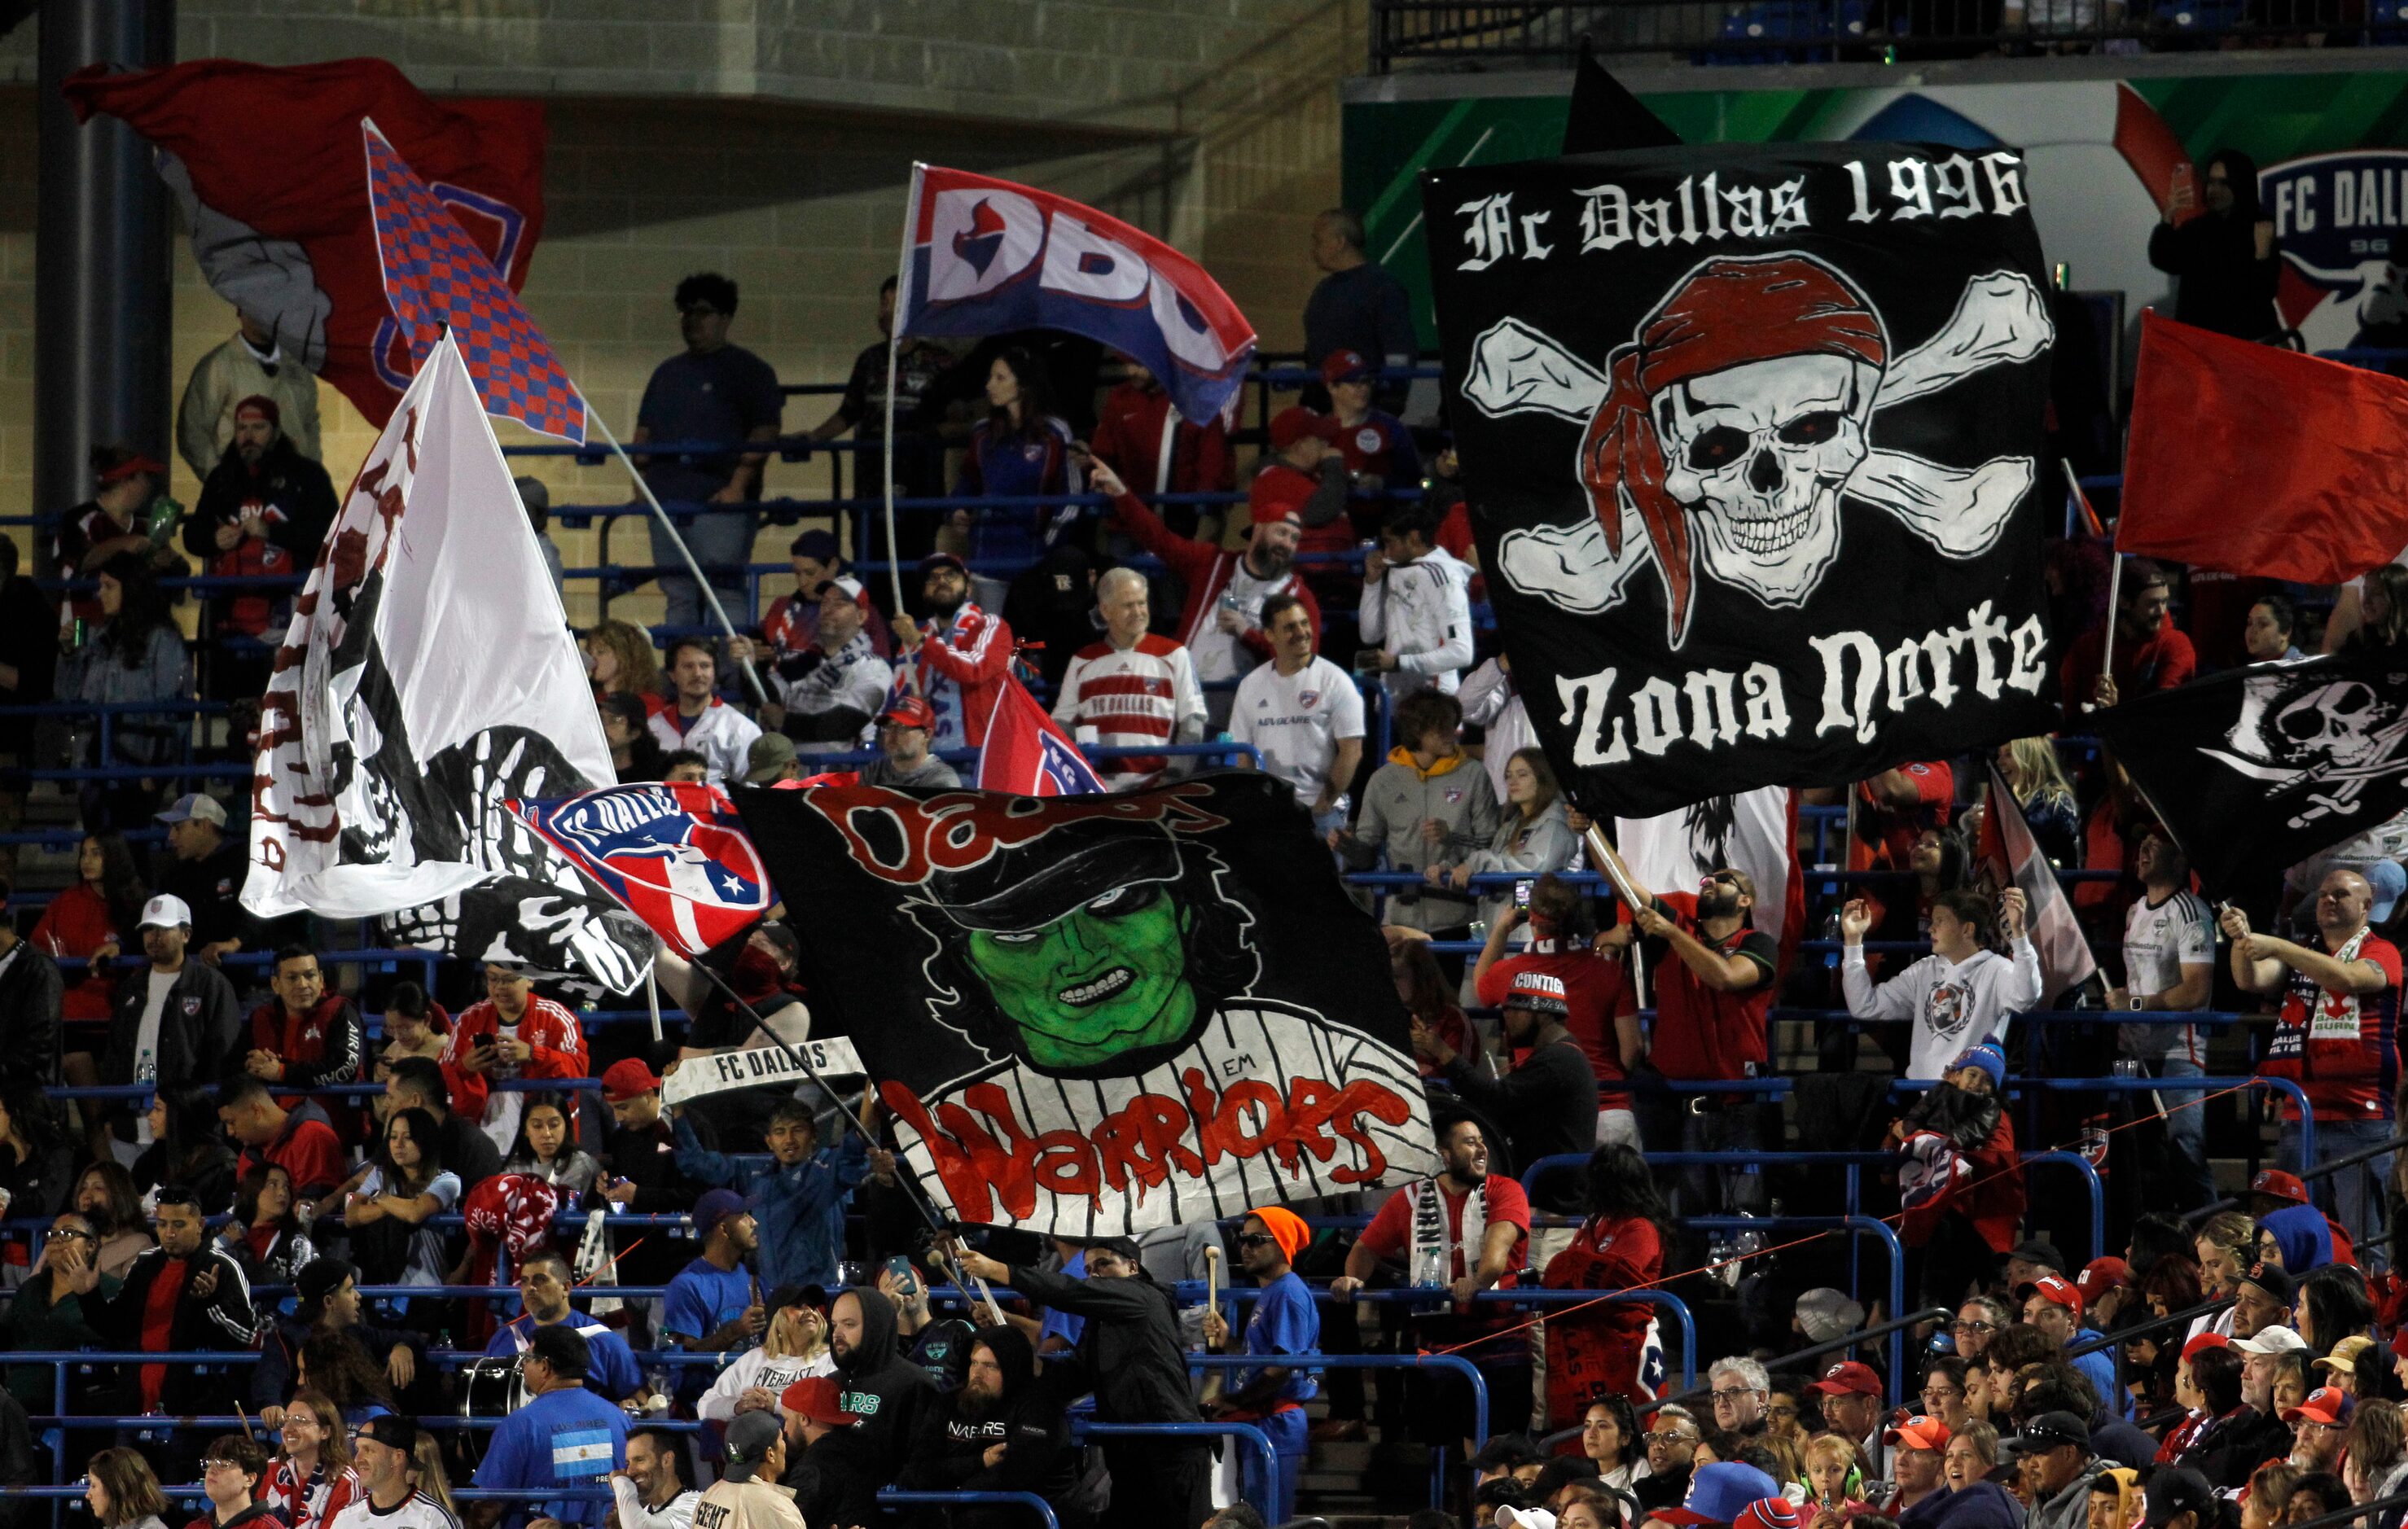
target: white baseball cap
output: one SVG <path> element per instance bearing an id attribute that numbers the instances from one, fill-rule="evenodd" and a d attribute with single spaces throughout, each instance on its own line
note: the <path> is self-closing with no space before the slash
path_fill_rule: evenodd
<path id="1" fill-rule="evenodd" d="M 166 928 L 191 925 L 193 920 L 190 908 L 182 899 L 173 894 L 162 893 L 150 898 L 144 906 L 140 918 L 139 928 L 158 927 Z"/>
<path id="2" fill-rule="evenodd" d="M 2303 1337 L 2289 1326 L 2270 1323 L 2251 1338 L 2233 1340 L 2230 1346 L 2238 1351 L 2263 1356 L 2307 1350 L 2311 1347 Z"/>

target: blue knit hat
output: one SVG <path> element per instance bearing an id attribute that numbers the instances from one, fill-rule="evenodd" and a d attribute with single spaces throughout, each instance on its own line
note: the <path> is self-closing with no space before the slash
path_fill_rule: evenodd
<path id="1" fill-rule="evenodd" d="M 2002 1086 L 2006 1071 L 2006 1065 L 2002 1050 L 1994 1043 L 1984 1043 L 1968 1049 L 1948 1065 L 1948 1072 L 1969 1067 L 1977 1067 L 1985 1072 L 1994 1089 Z"/>

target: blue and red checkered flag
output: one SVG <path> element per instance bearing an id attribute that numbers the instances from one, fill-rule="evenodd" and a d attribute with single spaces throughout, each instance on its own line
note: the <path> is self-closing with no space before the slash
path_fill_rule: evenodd
<path id="1" fill-rule="evenodd" d="M 423 360 L 445 328 L 452 332 L 487 412 L 512 419 L 537 432 L 582 444 L 586 437 L 586 407 L 556 353 L 493 264 L 440 200 L 384 138 L 371 119 L 360 124 L 366 155 L 368 190 L 387 301 L 409 345 L 413 364 Z"/>
<path id="2" fill-rule="evenodd" d="M 1045 711 L 1017 679 L 1007 676 L 1002 694 L 997 699 L 980 756 L 977 777 L 978 789 L 1029 796 L 1059 796 L 1104 793 L 1104 786 L 1071 737 Z"/>
<path id="3" fill-rule="evenodd" d="M 564 799 L 507 802 L 507 807 L 681 954 L 695 958 L 738 936 L 762 918 L 778 900 L 764 865 L 724 790 L 702 783 L 649 783 L 602 788 Z"/>

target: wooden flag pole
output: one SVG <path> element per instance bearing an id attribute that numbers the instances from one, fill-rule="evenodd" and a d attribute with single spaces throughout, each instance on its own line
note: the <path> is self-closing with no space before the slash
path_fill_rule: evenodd
<path id="1" fill-rule="evenodd" d="M 1593 819 L 1584 835 L 1591 855 L 1607 875 L 1624 904 L 1632 910 L 1635 924 L 1636 913 L 1642 905 L 1614 848 Z M 1643 967 L 1639 941 L 1634 937 L 1630 949 L 1635 1001 L 1641 1008 L 1646 1007 Z"/>

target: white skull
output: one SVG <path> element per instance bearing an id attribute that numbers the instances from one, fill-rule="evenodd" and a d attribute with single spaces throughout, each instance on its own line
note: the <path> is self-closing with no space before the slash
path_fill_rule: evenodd
<path id="1" fill-rule="evenodd" d="M 1797 606 L 1808 600 L 1840 550 L 1839 499 L 1842 486 L 1866 457 L 1865 427 L 1880 376 L 1877 368 L 1850 357 L 1801 355 L 1747 363 L 1666 388 L 1651 401 L 1654 421 L 1666 464 L 1666 489 L 1689 513 L 1709 575 L 1747 590 L 1769 606 Z"/>
<path id="2" fill-rule="evenodd" d="M 2385 726 L 2392 720 L 2391 709 L 2381 703 L 2374 690 L 2360 681 L 2351 680 L 2327 684 L 2298 697 L 2276 713 L 2272 724 L 2289 763 L 2312 768 L 2322 764 L 2349 769 L 2377 762 L 2388 747 L 2398 742 L 2399 729 Z"/>

